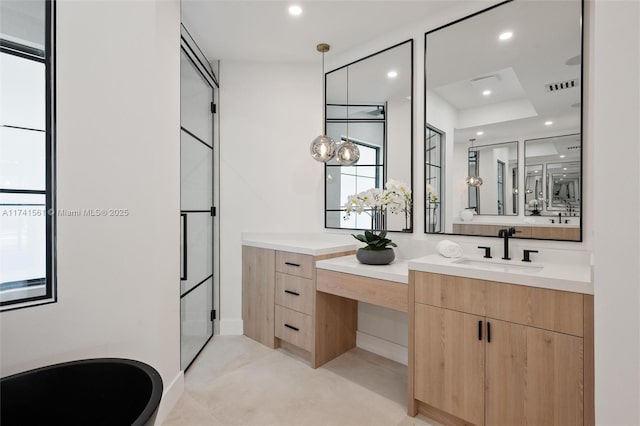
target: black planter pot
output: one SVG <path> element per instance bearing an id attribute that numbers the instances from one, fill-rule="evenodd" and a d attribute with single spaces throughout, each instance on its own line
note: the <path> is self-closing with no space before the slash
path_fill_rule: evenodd
<path id="1" fill-rule="evenodd" d="M 356 257 L 360 263 L 371 265 L 386 265 L 391 263 L 395 258 L 395 254 L 393 248 L 388 248 L 381 250 L 367 250 L 363 248 L 359 248 L 356 254 Z"/>

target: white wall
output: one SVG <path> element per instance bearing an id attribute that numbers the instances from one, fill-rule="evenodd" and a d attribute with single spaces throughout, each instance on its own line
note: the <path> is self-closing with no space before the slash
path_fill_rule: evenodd
<path id="1" fill-rule="evenodd" d="M 58 303 L 1 313 L 0 346 L 2 376 L 33 368 L 76 359 L 96 357 L 120 357 L 136 359 L 152 365 L 161 373 L 165 390 L 176 380 L 175 393 L 164 397 L 160 417 L 169 409 L 182 390 L 179 363 L 179 99 L 179 2 L 163 0 L 157 2 L 57 1 L 57 207 L 67 209 L 98 208 L 128 208 L 129 217 L 59 217 L 57 231 Z"/>
<path id="2" fill-rule="evenodd" d="M 592 60 L 589 102 L 593 107 L 589 114 L 590 131 L 593 135 L 588 140 L 595 145 L 592 185 L 594 189 L 594 255 L 595 305 L 596 423 L 603 425 L 640 425 L 640 230 L 638 213 L 640 208 L 640 80 L 640 3 L 627 1 L 596 1 L 593 15 Z"/>
<path id="3" fill-rule="evenodd" d="M 311 158 L 309 150 L 311 141 L 322 132 L 322 92 L 318 66 L 311 64 L 232 63 L 222 61 L 220 67 L 221 86 L 220 91 L 220 138 L 221 142 L 220 161 L 221 280 L 220 288 L 221 308 L 220 334 L 242 334 L 241 309 L 241 231 L 272 232 L 319 231 L 324 229 L 323 213 L 324 209 L 324 166 Z"/>

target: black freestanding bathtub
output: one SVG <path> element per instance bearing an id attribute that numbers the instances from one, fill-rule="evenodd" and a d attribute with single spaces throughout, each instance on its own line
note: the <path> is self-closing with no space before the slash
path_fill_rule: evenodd
<path id="1" fill-rule="evenodd" d="M 154 368 L 144 363 L 133 360 L 110 358 L 73 361 L 40 368 L 5 377 L 0 380 L 0 422 L 3 426 L 20 425 L 101 425 L 107 426 L 130 425 L 153 425 L 162 394 L 163 386 L 161 377 Z"/>

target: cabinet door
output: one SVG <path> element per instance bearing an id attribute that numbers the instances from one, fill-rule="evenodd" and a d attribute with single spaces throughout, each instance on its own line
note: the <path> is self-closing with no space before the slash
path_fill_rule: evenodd
<path id="1" fill-rule="evenodd" d="M 243 246 L 243 252 L 242 299 L 243 303 L 242 307 L 244 334 L 249 337 L 272 348 L 275 347 L 274 327 L 275 271 L 275 254 L 274 250 Z"/>
<path id="2" fill-rule="evenodd" d="M 489 320 L 491 336 L 486 346 L 486 425 L 574 425 L 583 424 L 582 404 L 583 398 L 583 338 L 496 320 Z"/>
<path id="3" fill-rule="evenodd" d="M 483 317 L 417 303 L 415 303 L 415 398 L 439 409 L 477 425 L 484 425 L 484 341 L 479 338 L 479 322 L 484 321 Z"/>

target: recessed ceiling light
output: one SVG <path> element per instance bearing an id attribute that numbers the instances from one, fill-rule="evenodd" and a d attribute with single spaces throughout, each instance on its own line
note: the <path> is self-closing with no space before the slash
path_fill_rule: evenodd
<path id="1" fill-rule="evenodd" d="M 547 126 L 549 126 L 553 124 L 553 122 L 551 121 L 546 121 L 544 124 Z"/>
<path id="2" fill-rule="evenodd" d="M 398 73 L 396 72 L 398 71 L 392 70 L 387 73 L 387 77 L 392 78 L 393 78 L 397 77 Z"/>
<path id="3" fill-rule="evenodd" d="M 568 175 L 564 174 L 563 173 L 563 177 L 566 177 Z"/>
<path id="4" fill-rule="evenodd" d="M 491 90 L 484 90 L 482 93 L 483 96 L 488 96 L 492 93 Z"/>
<path id="5" fill-rule="evenodd" d="M 562 169 L 565 171 L 568 169 L 565 167 Z"/>
<path id="6" fill-rule="evenodd" d="M 475 134 L 478 136 L 482 136 L 484 133 L 483 131 L 479 131 Z"/>
<path id="7" fill-rule="evenodd" d="M 513 34 L 511 31 L 508 31 L 504 32 L 499 35 L 499 39 L 503 41 L 508 40 L 511 38 L 512 38 Z"/>
<path id="8" fill-rule="evenodd" d="M 565 158 L 565 155 L 561 155 L 558 157 L 562 158 Z"/>
<path id="9" fill-rule="evenodd" d="M 296 5 L 291 5 L 288 10 L 290 15 L 296 16 L 300 15 L 302 13 L 302 9 L 300 6 Z"/>
<path id="10" fill-rule="evenodd" d="M 534 170 L 535 173 L 539 173 L 539 171 L 538 170 Z"/>

